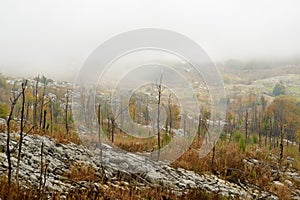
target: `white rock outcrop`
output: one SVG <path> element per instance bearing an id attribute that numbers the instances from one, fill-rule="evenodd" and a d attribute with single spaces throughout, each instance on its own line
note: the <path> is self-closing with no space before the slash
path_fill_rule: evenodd
<path id="1" fill-rule="evenodd" d="M 125 182 L 133 176 L 140 186 L 154 185 L 165 186 L 179 194 L 193 188 L 200 188 L 212 192 L 219 193 L 226 196 L 242 199 L 278 199 L 275 195 L 271 194 L 251 185 L 240 185 L 226 181 L 212 175 L 199 175 L 192 171 L 181 169 L 175 169 L 161 162 L 155 162 L 138 155 L 114 149 L 107 145 L 102 145 L 103 151 L 103 165 L 105 170 L 106 178 L 111 182 L 120 180 L 120 176 Z M 101 170 L 101 160 L 98 155 L 100 149 L 93 151 L 89 150 L 83 146 L 74 144 L 58 144 L 51 138 L 39 136 L 27 135 L 24 139 L 21 164 L 20 179 L 23 184 L 29 184 L 37 187 L 39 183 L 40 163 L 40 154 L 42 141 L 44 144 L 44 158 L 48 164 L 47 173 L 47 179 L 45 185 L 47 191 L 56 191 L 62 194 L 66 194 L 76 187 L 80 187 L 84 188 L 88 183 L 87 181 L 75 182 L 70 180 L 65 176 L 75 162 L 82 162 L 93 167 L 96 172 L 95 176 L 102 177 Z M 6 174 L 7 164 L 7 160 L 5 152 L 6 148 L 6 133 L 0 133 L 0 150 L 2 150 L 0 154 L 0 175 Z M 12 134 L 12 140 L 11 142 L 12 148 L 17 142 L 16 138 L 18 134 Z M 14 170 L 16 165 L 16 154 L 14 152 L 12 160 Z"/>

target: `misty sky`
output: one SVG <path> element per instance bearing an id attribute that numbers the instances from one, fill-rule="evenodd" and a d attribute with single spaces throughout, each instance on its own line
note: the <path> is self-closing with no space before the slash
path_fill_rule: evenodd
<path id="1" fill-rule="evenodd" d="M 233 0 L 182 1 L 170 0 L 156 1 L 152 0 L 115 0 L 99 1 L 60 0 L 38 1 L 28 0 L 24 1 L 8 0 L 1 0 L 0 5 L 0 71 L 8 75 L 21 76 L 27 76 L 41 74 L 46 74 L 53 78 L 64 78 L 73 79 L 77 71 L 93 49 L 109 38 L 117 34 L 134 29 L 148 27 L 169 29 L 183 34 L 191 38 L 204 48 L 213 61 L 220 61 L 233 58 L 242 60 L 257 59 L 285 59 L 300 56 L 300 0 L 253 0 L 249 1 Z"/>

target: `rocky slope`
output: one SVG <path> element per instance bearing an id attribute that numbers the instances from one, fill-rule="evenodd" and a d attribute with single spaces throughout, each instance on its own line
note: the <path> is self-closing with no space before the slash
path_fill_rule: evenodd
<path id="1" fill-rule="evenodd" d="M 151 161 L 135 154 L 123 152 L 103 144 L 103 154 L 102 161 L 105 171 L 106 182 L 102 185 L 94 184 L 95 188 L 101 187 L 105 187 L 105 184 L 110 184 L 116 187 L 129 184 L 130 179 L 134 177 L 139 187 L 154 186 L 164 186 L 179 194 L 192 188 L 201 188 L 211 192 L 217 192 L 229 197 L 236 197 L 242 199 L 278 199 L 275 195 L 261 190 L 255 186 L 231 183 L 212 175 L 200 175 L 193 172 L 182 169 L 174 169 L 163 163 Z M 67 176 L 70 172 L 70 167 L 76 163 L 82 163 L 95 169 L 95 177 L 103 177 L 101 171 L 101 160 L 99 156 L 99 150 L 89 150 L 83 146 L 72 144 L 58 144 L 52 139 L 45 137 L 28 135 L 24 138 L 23 153 L 21 163 L 20 179 L 23 185 L 32 185 L 38 188 L 40 175 L 41 151 L 41 145 L 44 141 L 44 160 L 48 163 L 45 186 L 47 191 L 56 191 L 60 193 L 63 198 L 66 194 L 77 188 L 83 188 L 90 183 L 87 181 L 80 181 L 78 182 L 70 180 Z M 6 140 L 6 134 L 0 132 L 0 175 L 5 175 L 7 167 L 7 161 L 5 152 Z M 17 143 L 18 134 L 13 134 L 11 143 L 12 147 Z M 15 169 L 17 158 L 14 152 L 12 160 L 14 168 Z"/>

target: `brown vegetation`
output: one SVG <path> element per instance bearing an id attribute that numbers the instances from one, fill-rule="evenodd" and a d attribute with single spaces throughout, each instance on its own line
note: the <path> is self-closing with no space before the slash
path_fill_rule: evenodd
<path id="1" fill-rule="evenodd" d="M 247 182 L 258 186 L 262 189 L 277 193 L 280 198 L 289 199 L 292 190 L 287 186 L 274 185 L 275 180 L 284 182 L 284 177 L 272 175 L 272 170 L 283 170 L 289 168 L 300 170 L 300 105 L 296 97 L 286 96 L 279 96 L 269 103 L 264 96 L 259 96 L 254 93 L 250 93 L 246 95 L 234 95 L 228 100 L 227 123 L 222 133 L 222 139 L 218 141 L 213 151 L 204 158 L 199 159 L 199 149 L 202 142 L 201 137 L 207 133 L 207 119 L 210 119 L 210 114 L 204 107 L 199 115 L 198 135 L 189 149 L 176 161 L 171 166 L 180 167 L 200 173 L 213 173 L 229 181 L 239 184 Z M 39 77 L 37 77 L 35 84 L 32 88 L 23 89 L 23 103 L 14 98 L 12 102 L 8 102 L 10 94 L 1 94 L 1 100 L 10 110 L 1 109 L 2 114 L 9 115 L 6 125 L 0 125 L 0 131 L 9 133 L 14 132 L 20 132 L 20 142 L 22 142 L 22 133 L 37 134 L 53 138 L 59 143 L 65 143 L 72 142 L 76 144 L 82 144 L 81 139 L 75 131 L 69 100 L 71 93 L 67 88 L 62 88 L 57 92 L 57 96 L 60 101 L 56 103 L 44 95 L 53 89 L 46 87 L 47 79 L 43 77 L 43 90 L 39 91 Z M 178 108 L 169 101 L 168 108 L 168 116 L 170 120 L 164 125 L 166 130 L 159 130 L 156 136 L 146 139 L 136 138 L 122 132 L 115 123 L 116 118 L 110 116 L 110 109 L 100 114 L 100 105 L 99 103 L 98 126 L 101 124 L 103 133 L 110 137 L 113 144 L 127 151 L 136 152 L 154 151 L 168 144 L 172 138 L 172 131 L 168 127 L 178 128 L 179 116 Z M 220 198 L 218 194 L 207 194 L 203 191 L 195 190 L 189 192 L 180 197 L 166 189 L 152 188 L 140 189 L 129 187 L 120 188 L 110 186 L 106 188 L 99 182 L 100 188 L 96 194 L 91 189 L 79 190 L 69 194 L 68 199 L 87 199 L 91 198 L 98 199 L 114 199 L 118 198 L 127 199 L 177 199 Z M 1 198 L 5 198 L 5 191 L 11 191 L 8 199 L 35 199 L 39 193 L 33 189 L 18 188 L 14 183 L 10 183 L 11 172 L 8 172 L 8 179 L 1 178 Z M 95 175 L 95 171 L 92 167 L 76 161 L 64 175 L 74 182 L 83 181 L 98 181 Z M 136 105 L 132 103 L 129 107 L 134 119 L 137 114 Z M 245 163 L 250 159 L 255 159 L 259 162 L 256 166 Z M 288 142 L 284 143 L 284 139 L 299 143 L 298 147 Z M 163 89 L 160 82 L 157 89 L 160 96 Z M 5 86 L 5 90 L 15 90 L 15 86 Z M 286 161 L 289 156 L 294 159 L 292 165 Z M 300 188 L 300 182 L 293 181 L 294 187 Z M 161 102 L 159 95 L 158 108 L 158 120 L 160 115 L 159 107 Z M 52 199 L 58 199 L 60 194 L 53 194 Z M 91 126 L 92 121 L 87 118 L 87 127 Z M 11 152 L 7 147 L 8 161 Z M 146 124 L 148 119 L 138 119 Z M 21 153 L 21 145 L 19 145 L 19 156 Z M 21 116 L 21 120 L 14 119 Z M 160 127 L 159 120 L 156 125 Z M 99 127 L 99 140 L 101 131 Z"/>
<path id="2" fill-rule="evenodd" d="M 72 190 L 68 195 L 67 193 L 66 199 L 71 200 L 75 200 L 80 199 L 84 200 L 93 199 L 97 200 L 116 199 L 129 199 L 133 200 L 148 199 L 158 200 L 162 199 L 183 200 L 199 200 L 203 199 L 208 200 L 225 199 L 221 194 L 215 193 L 208 193 L 202 190 L 198 189 L 194 189 L 187 191 L 183 192 L 183 194 L 177 194 L 171 191 L 166 188 L 159 187 L 151 188 L 139 188 L 132 185 L 122 186 L 114 186 L 110 184 L 103 185 L 101 182 L 91 182 L 90 186 L 89 188 L 79 189 Z M 45 194 L 38 199 L 38 191 L 30 186 L 26 189 L 24 187 L 18 188 L 15 184 L 11 184 L 11 192 L 7 200 L 18 200 L 16 199 L 31 200 L 46 199 L 57 200 L 61 199 L 62 194 L 56 192 L 50 193 Z M 3 177 L 0 180 L 0 198 L 4 199 L 4 195 L 8 187 L 7 179 Z M 97 190 L 95 191 L 94 185 L 97 185 Z"/>
<path id="3" fill-rule="evenodd" d="M 74 181 L 93 181 L 96 179 L 95 175 L 95 171 L 93 167 L 89 165 L 80 162 L 76 162 L 70 167 L 70 171 L 65 173 L 65 176 L 70 179 Z"/>

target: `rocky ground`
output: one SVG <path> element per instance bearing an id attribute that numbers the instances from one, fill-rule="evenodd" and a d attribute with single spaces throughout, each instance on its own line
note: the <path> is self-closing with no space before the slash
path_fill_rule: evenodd
<path id="1" fill-rule="evenodd" d="M 164 186 L 179 194 L 192 188 L 200 188 L 210 192 L 220 193 L 225 196 L 234 197 L 241 199 L 278 199 L 276 195 L 261 190 L 255 186 L 241 183 L 237 184 L 225 181 L 213 175 L 204 174 L 200 175 L 193 172 L 182 169 L 175 169 L 161 162 L 155 162 L 138 155 L 114 149 L 107 145 L 103 145 L 103 154 L 102 158 L 103 168 L 101 166 L 101 160 L 99 156 L 100 150 L 89 150 L 83 146 L 72 144 L 57 144 L 54 140 L 47 137 L 27 135 L 24 139 L 22 158 L 20 168 L 20 179 L 23 185 L 31 185 L 38 188 L 39 184 L 41 157 L 41 145 L 44 141 L 44 162 L 48 164 L 45 185 L 46 191 L 56 191 L 63 197 L 75 189 L 85 187 L 92 182 L 88 181 L 76 181 L 72 180 L 66 175 L 70 173 L 71 168 L 76 162 L 95 168 L 95 177 L 104 178 L 101 168 L 105 170 L 105 182 L 101 185 L 94 183 L 95 190 L 100 187 L 105 187 L 108 185 L 118 187 L 122 187 L 122 185 L 129 185 L 131 179 L 134 178 L 137 186 L 141 187 Z M 7 170 L 6 147 L 6 134 L 0 132 L 0 175 L 5 175 Z M 12 149 L 17 143 L 18 135 L 13 133 L 11 144 Z M 14 170 L 17 162 L 17 153 L 15 152 L 12 160 Z"/>

